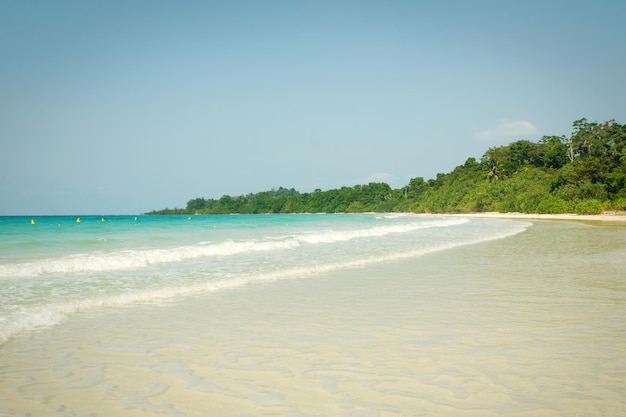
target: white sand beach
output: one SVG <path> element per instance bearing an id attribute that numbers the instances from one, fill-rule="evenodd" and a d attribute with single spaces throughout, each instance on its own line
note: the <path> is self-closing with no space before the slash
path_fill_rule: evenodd
<path id="1" fill-rule="evenodd" d="M 492 212 L 453 214 L 449 214 L 449 216 L 471 217 L 480 218 L 496 218 L 511 219 L 562 220 L 592 221 L 607 222 L 626 222 L 626 211 L 616 211 L 614 212 L 607 212 L 596 215 L 560 214 L 548 214 L 526 213 L 511 212 L 507 213 Z"/>
<path id="2" fill-rule="evenodd" d="M 623 216 L 544 216 L 517 214 L 485 213 L 461 216 L 537 219 L 526 231 L 507 238 L 463 246 L 396 261 L 339 270 L 175 299 L 165 303 L 141 303 L 80 313 L 61 324 L 14 337 L 3 345 L 0 366 L 0 416 L 25 415 L 52 416 L 61 415 L 204 416 L 405 416 L 409 415 L 570 417 L 576 415 L 596 417 L 626 415 L 622 381 L 626 370 L 626 312 L 624 270 L 626 255 L 626 231 L 619 222 L 587 224 L 591 221 L 626 220 Z M 491 221 L 479 221 L 477 226 L 484 229 Z M 546 221 L 542 219 L 583 221 Z"/>

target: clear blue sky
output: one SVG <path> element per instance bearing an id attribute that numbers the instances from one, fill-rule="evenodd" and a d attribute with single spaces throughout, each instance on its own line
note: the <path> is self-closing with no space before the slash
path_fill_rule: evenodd
<path id="1" fill-rule="evenodd" d="M 537 140 L 543 135 L 570 135 L 572 122 L 585 116 L 591 121 L 626 120 L 626 2 L 616 1 L 318 1 L 24 1 L 0 1 L 0 214 L 134 214 L 167 207 L 184 207 L 189 198 L 247 194 L 282 186 L 305 192 L 384 180 L 395 188 L 406 185 L 412 177 L 432 178 L 463 163 L 467 157 L 480 158 L 488 148 L 521 139 Z"/>

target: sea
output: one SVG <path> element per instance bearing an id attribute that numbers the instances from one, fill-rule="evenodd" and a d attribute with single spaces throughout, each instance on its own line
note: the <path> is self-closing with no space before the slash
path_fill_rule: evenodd
<path id="1" fill-rule="evenodd" d="M 369 214 L 325 214 L 0 217 L 0 416 L 618 416 L 626 414 L 626 225 L 616 224 L 425 215 Z"/>

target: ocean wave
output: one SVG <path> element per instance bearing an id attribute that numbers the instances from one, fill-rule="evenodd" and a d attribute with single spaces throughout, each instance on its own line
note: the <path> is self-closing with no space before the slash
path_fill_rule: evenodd
<path id="1" fill-rule="evenodd" d="M 456 226 L 469 222 L 464 218 L 456 218 L 424 222 L 424 221 L 401 224 L 377 226 L 357 229 L 321 231 L 261 239 L 236 240 L 227 240 L 219 242 L 207 242 L 170 248 L 134 249 L 109 252 L 88 252 L 38 260 L 34 261 L 0 265 L 0 279 L 29 278 L 50 274 L 113 271 L 148 267 L 154 265 L 172 263 L 206 257 L 231 256 L 244 253 L 278 251 L 293 249 L 305 244 L 329 244 L 357 239 L 379 237 L 395 233 L 405 233 L 423 229 Z"/>
<path id="2" fill-rule="evenodd" d="M 317 244 L 322 243 L 332 243 L 362 238 L 380 237 L 395 233 L 405 233 L 425 229 L 446 227 L 462 225 L 470 221 L 466 218 L 455 218 L 425 222 L 412 222 L 403 224 L 376 226 L 371 228 L 350 230 L 317 232 L 307 235 L 301 235 L 296 238 L 303 243 Z"/>
<path id="3" fill-rule="evenodd" d="M 187 296 L 193 296 L 240 288 L 250 285 L 311 276 L 339 270 L 366 267 L 374 264 L 412 258 L 457 247 L 481 243 L 506 238 L 522 232 L 531 224 L 524 222 L 516 222 L 513 226 L 495 233 L 449 241 L 403 252 L 388 253 L 380 256 L 366 256 L 354 259 L 289 268 L 263 273 L 257 273 L 179 286 L 169 286 L 153 289 L 126 292 L 121 294 L 98 297 L 89 297 L 37 306 L 24 307 L 8 312 L 4 317 L 0 317 L 0 344 L 16 334 L 38 328 L 54 326 L 64 321 L 68 316 L 84 311 L 142 303 L 157 303 Z"/>
<path id="4" fill-rule="evenodd" d="M 159 249 L 139 249 L 110 252 L 97 252 L 74 254 L 56 258 L 6 265 L 0 265 L 0 278 L 26 278 L 49 274 L 111 271 L 141 268 L 153 265 L 170 263 L 203 257 L 228 256 L 246 252 L 280 250 L 289 249 L 300 245 L 295 239 L 278 241 L 262 241 L 250 240 L 237 242 L 231 240 L 215 243 L 208 243 Z"/>

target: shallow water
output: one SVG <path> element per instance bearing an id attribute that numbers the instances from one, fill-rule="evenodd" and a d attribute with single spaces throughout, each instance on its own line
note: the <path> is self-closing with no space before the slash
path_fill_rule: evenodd
<path id="1" fill-rule="evenodd" d="M 295 278 L 325 272 L 365 266 L 410 257 L 463 245 L 506 237 L 523 231 L 529 223 L 399 215 L 253 215 L 249 216 L 194 216 L 194 220 L 187 216 L 145 217 L 135 220 L 128 216 L 117 216 L 104 221 L 95 216 L 83 217 L 81 223 L 63 216 L 40 218 L 32 226 L 27 218 L 0 218 L 0 284 L 3 290 L 0 294 L 0 344 L 14 335 L 40 327 L 59 324 L 74 314 L 102 307 L 115 308 L 135 303 L 154 302 L 248 286 L 256 283 Z"/>
<path id="2" fill-rule="evenodd" d="M 538 221 L 524 231 L 507 238 L 393 259 L 349 264 L 341 257 L 341 266 L 275 280 L 260 280 L 218 291 L 206 291 L 156 300 L 146 300 L 124 305 L 94 307 L 73 313 L 57 325 L 21 332 L 0 345 L 0 415 L 248 416 L 269 415 L 302 416 L 387 416 L 426 415 L 457 416 L 617 416 L 626 414 L 625 381 L 626 367 L 626 227 Z M 507 227 L 509 223 L 483 219 L 483 225 Z"/>

